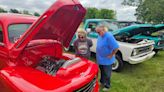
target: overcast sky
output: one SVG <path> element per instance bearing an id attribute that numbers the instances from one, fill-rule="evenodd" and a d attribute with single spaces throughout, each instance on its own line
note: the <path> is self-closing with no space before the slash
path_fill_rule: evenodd
<path id="1" fill-rule="evenodd" d="M 88 7 L 95 7 L 101 9 L 101 8 L 112 9 L 115 11 L 116 11 L 117 15 L 116 16 L 118 20 L 136 20 L 136 17 L 134 15 L 136 7 L 125 6 L 121 5 L 121 2 L 124 0 L 79 0 L 82 4 L 83 6 Z M 36 12 L 42 13 L 56 0 L 0 0 L 0 7 L 1 7 L 8 10 L 8 9 L 15 8 L 21 10 L 27 10 L 31 12 L 37 11 Z"/>

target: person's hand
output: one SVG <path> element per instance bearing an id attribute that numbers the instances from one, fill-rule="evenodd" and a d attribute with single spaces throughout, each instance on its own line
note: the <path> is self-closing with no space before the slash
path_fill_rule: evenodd
<path id="1" fill-rule="evenodd" d="M 107 57 L 111 59 L 113 56 L 113 54 L 109 54 Z"/>
<path id="2" fill-rule="evenodd" d="M 111 59 L 117 52 L 118 51 L 118 47 L 117 49 L 113 50 L 113 52 L 107 56 L 107 57 Z"/>

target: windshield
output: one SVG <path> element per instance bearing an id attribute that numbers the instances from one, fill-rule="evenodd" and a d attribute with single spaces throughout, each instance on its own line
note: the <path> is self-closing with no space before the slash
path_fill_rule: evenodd
<path id="1" fill-rule="evenodd" d="M 30 24 L 11 24 L 8 28 L 8 34 L 9 40 L 11 43 L 15 43 L 21 36 L 30 26 L 32 23 Z"/>
<path id="2" fill-rule="evenodd" d="M 140 22 L 118 22 L 119 28 L 121 28 L 132 25 L 141 24 Z"/>
<path id="3" fill-rule="evenodd" d="M 107 22 L 109 23 L 109 27 L 108 25 L 109 29 L 110 29 L 114 31 L 119 29 L 119 28 L 116 22 Z"/>
<path id="4" fill-rule="evenodd" d="M 104 21 L 100 23 L 103 24 L 107 26 L 109 30 L 110 31 L 114 31 L 119 29 L 119 28 L 116 22 L 108 21 Z"/>

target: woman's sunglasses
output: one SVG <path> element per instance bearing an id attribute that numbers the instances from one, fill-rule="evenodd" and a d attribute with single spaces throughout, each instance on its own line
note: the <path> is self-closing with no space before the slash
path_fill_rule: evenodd
<path id="1" fill-rule="evenodd" d="M 81 36 L 78 36 L 78 38 L 83 39 L 85 37 Z"/>

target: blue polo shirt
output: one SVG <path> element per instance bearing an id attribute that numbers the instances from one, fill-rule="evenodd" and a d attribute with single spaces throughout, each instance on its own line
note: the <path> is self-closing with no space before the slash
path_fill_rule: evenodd
<path id="1" fill-rule="evenodd" d="M 108 55 L 112 53 L 114 49 L 120 48 L 119 47 L 119 46 L 116 40 L 112 34 L 113 33 L 108 32 L 104 32 L 106 33 L 102 36 L 99 36 L 97 41 L 96 54 L 96 58 L 99 65 L 110 65 L 114 63 L 115 61 L 115 56 L 111 57 L 113 58 L 108 58 Z"/>

